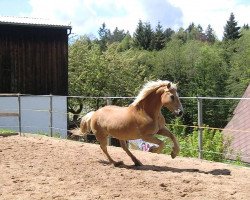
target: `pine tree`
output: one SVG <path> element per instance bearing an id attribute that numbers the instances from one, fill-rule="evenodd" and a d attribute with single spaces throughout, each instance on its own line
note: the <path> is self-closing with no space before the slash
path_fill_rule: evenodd
<path id="1" fill-rule="evenodd" d="M 134 36 L 134 40 L 135 46 L 141 49 L 148 50 L 150 49 L 152 40 L 153 38 L 153 32 L 150 23 L 142 23 L 142 22 L 140 19 L 136 30 L 135 31 Z"/>
<path id="2" fill-rule="evenodd" d="M 249 25 L 248 24 L 244 24 L 243 27 L 244 30 L 249 30 Z"/>
<path id="3" fill-rule="evenodd" d="M 210 24 L 209 24 L 205 32 L 206 41 L 208 41 L 210 43 L 214 43 L 216 39 L 216 37 L 214 33 L 214 30 L 212 28 Z"/>
<path id="4" fill-rule="evenodd" d="M 119 30 L 117 26 L 115 29 L 108 39 L 110 43 L 116 42 L 120 42 L 125 38 L 126 34 L 124 31 L 125 30 Z"/>
<path id="5" fill-rule="evenodd" d="M 99 43 L 101 51 L 105 51 L 107 48 L 108 37 L 109 39 L 110 37 L 110 30 L 106 28 L 106 24 L 104 22 L 99 29 L 98 32 L 100 38 Z"/>
<path id="6" fill-rule="evenodd" d="M 153 33 L 153 29 L 152 31 L 151 25 L 148 21 L 146 24 L 145 22 L 144 29 L 144 42 L 143 49 L 148 50 L 149 50 L 152 45 Z"/>
<path id="7" fill-rule="evenodd" d="M 170 28 L 167 28 L 164 32 L 166 42 L 169 42 L 170 41 L 172 36 L 175 32 L 175 31 Z"/>
<path id="8" fill-rule="evenodd" d="M 142 46 L 144 38 L 144 28 L 143 24 L 141 20 L 139 20 L 137 27 L 134 34 L 134 43 L 136 47 L 141 48 L 142 48 Z"/>
<path id="9" fill-rule="evenodd" d="M 157 24 L 154 36 L 154 49 L 156 50 L 160 50 L 164 48 L 165 44 L 165 36 L 161 25 L 159 21 L 158 24 Z"/>
<path id="10" fill-rule="evenodd" d="M 231 13 L 230 17 L 226 24 L 224 28 L 224 35 L 223 40 L 235 40 L 240 38 L 241 37 L 240 32 L 240 27 L 237 26 L 237 22 L 235 21 L 235 17 L 233 13 Z"/>
<path id="11" fill-rule="evenodd" d="M 188 26 L 188 27 L 185 32 L 187 33 L 187 39 L 190 40 L 197 40 L 204 41 L 205 39 L 205 34 L 203 32 L 203 27 L 202 29 L 201 25 L 196 26 L 193 22 Z"/>

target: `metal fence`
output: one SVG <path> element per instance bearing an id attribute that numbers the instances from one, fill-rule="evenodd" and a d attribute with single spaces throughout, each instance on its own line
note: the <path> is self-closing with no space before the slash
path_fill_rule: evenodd
<path id="1" fill-rule="evenodd" d="M 23 132 L 27 132 L 27 127 L 39 127 L 39 124 L 29 124 L 31 125 L 24 124 L 24 111 L 32 111 L 34 115 L 39 115 L 40 112 L 46 113 L 47 129 L 47 136 L 55 136 L 55 133 L 59 133 L 59 137 L 65 138 L 65 135 L 69 130 L 67 122 L 72 121 L 73 117 L 77 116 L 78 119 L 85 115 L 88 111 L 96 110 L 100 107 L 111 104 L 122 106 L 126 106 L 133 102 L 134 97 L 95 97 L 73 96 L 61 97 L 66 99 L 65 104 L 66 110 L 56 110 L 52 108 L 56 105 L 53 103 L 55 98 L 60 96 L 47 95 L 35 96 L 37 97 L 46 98 L 47 107 L 42 109 L 30 105 L 31 108 L 23 107 L 23 102 L 26 97 L 30 97 L 30 95 L 25 95 L 17 94 L 15 95 L 0 95 L 0 129 L 9 128 L 19 132 L 21 136 Z M 209 97 L 180 97 L 185 111 L 186 106 L 188 109 L 190 121 L 196 123 L 180 124 L 175 124 L 175 126 L 190 128 L 196 128 L 198 131 L 198 148 L 193 150 L 198 152 L 198 157 L 202 159 L 204 151 L 203 148 L 203 130 L 208 128 L 214 130 L 220 130 L 223 134 L 227 132 L 241 132 L 245 133 L 244 145 L 240 146 L 245 146 L 243 154 L 241 154 L 241 158 L 246 162 L 250 161 L 250 129 L 242 129 L 237 126 L 228 128 L 224 126 L 222 127 L 217 127 L 208 123 L 210 121 L 206 116 L 216 115 L 219 111 L 219 107 L 223 112 L 223 105 L 228 103 L 230 100 L 232 107 L 228 106 L 231 110 L 231 114 L 236 105 L 241 101 L 247 101 L 247 108 L 249 111 L 250 102 L 250 98 L 231 98 Z M 16 97 L 16 106 L 13 107 L 9 106 L 5 107 L 1 104 L 1 100 L 7 97 Z M 80 104 L 84 105 L 83 106 L 80 113 L 75 113 L 74 115 L 70 112 L 68 112 L 67 107 L 71 106 L 77 108 Z M 214 123 L 226 125 L 230 120 L 230 116 L 225 117 L 225 119 L 219 118 Z M 222 101 L 226 103 L 214 103 L 214 109 L 207 111 L 207 101 L 209 105 L 214 101 Z M 62 119 L 63 123 L 66 123 L 65 127 L 59 127 L 55 122 L 56 118 Z M 4 118 L 11 119 L 16 118 L 15 124 L 7 124 L 9 122 L 1 120 Z M 168 123 L 172 118 L 168 118 Z M 64 132 L 64 134 L 60 134 L 60 132 Z M 216 154 L 220 152 L 212 152 Z M 231 118 L 234 117 L 232 113 Z M 167 124 L 171 126 L 171 123 Z M 231 156 L 235 157 L 236 155 Z"/>
<path id="2" fill-rule="evenodd" d="M 36 133 L 48 135 L 53 136 L 57 135 L 65 139 L 67 135 L 67 97 L 60 96 L 46 95 L 37 95 L 5 94 L 7 95 L 0 94 L 0 129 L 5 129 L 19 132 L 20 136 L 23 133 Z"/>

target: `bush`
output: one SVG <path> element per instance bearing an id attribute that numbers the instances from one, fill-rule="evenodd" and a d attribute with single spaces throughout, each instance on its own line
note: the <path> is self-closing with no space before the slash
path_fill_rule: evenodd
<path id="1" fill-rule="evenodd" d="M 231 141 L 222 134 L 220 130 L 218 130 L 212 129 L 207 126 L 207 127 L 203 129 L 202 133 L 203 153 L 203 159 L 213 161 L 221 162 L 226 160 L 225 155 L 227 154 L 226 153 L 230 152 L 230 147 Z M 186 127 L 182 125 L 181 126 L 179 121 L 178 120 L 176 125 L 175 123 L 170 129 L 176 136 L 179 143 L 181 149 L 180 154 L 180 156 L 189 157 L 195 157 L 197 158 L 199 153 L 198 148 L 198 128 L 194 128 L 191 134 L 185 135 L 185 131 Z M 170 154 L 172 148 L 172 144 L 169 138 L 166 138 L 160 137 L 165 143 L 166 144 L 164 149 L 163 152 L 167 154 Z"/>

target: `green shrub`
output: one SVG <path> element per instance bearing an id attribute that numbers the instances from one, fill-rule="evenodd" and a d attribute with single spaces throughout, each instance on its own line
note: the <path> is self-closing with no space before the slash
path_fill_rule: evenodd
<path id="1" fill-rule="evenodd" d="M 202 141 L 203 155 L 203 159 L 207 160 L 220 162 L 224 162 L 226 159 L 225 157 L 226 153 L 231 152 L 230 148 L 231 140 L 223 135 L 220 130 L 214 129 L 212 129 L 207 126 L 203 129 L 202 134 Z M 186 129 L 187 127 L 181 124 L 182 123 L 178 120 L 174 123 L 176 124 L 172 124 L 169 128 L 175 135 L 176 136 L 180 146 L 181 150 L 179 155 L 185 157 L 195 157 L 197 158 L 199 153 L 198 148 L 198 129 L 197 127 L 193 128 L 192 132 L 189 134 L 185 135 Z M 172 145 L 171 141 L 167 138 L 160 136 L 159 138 L 163 140 L 166 143 L 163 153 L 170 154 L 170 153 L 172 149 Z"/>

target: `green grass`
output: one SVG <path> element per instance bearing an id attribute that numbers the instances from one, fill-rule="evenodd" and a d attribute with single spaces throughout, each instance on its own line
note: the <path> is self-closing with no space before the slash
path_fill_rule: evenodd
<path id="1" fill-rule="evenodd" d="M 15 133 L 16 131 L 11 130 L 7 129 L 0 129 L 0 134 L 6 134 Z"/>
<path id="2" fill-rule="evenodd" d="M 16 131 L 7 129 L 0 129 L 0 136 L 5 136 L 3 137 L 8 136 L 15 135 L 18 133 Z"/>

